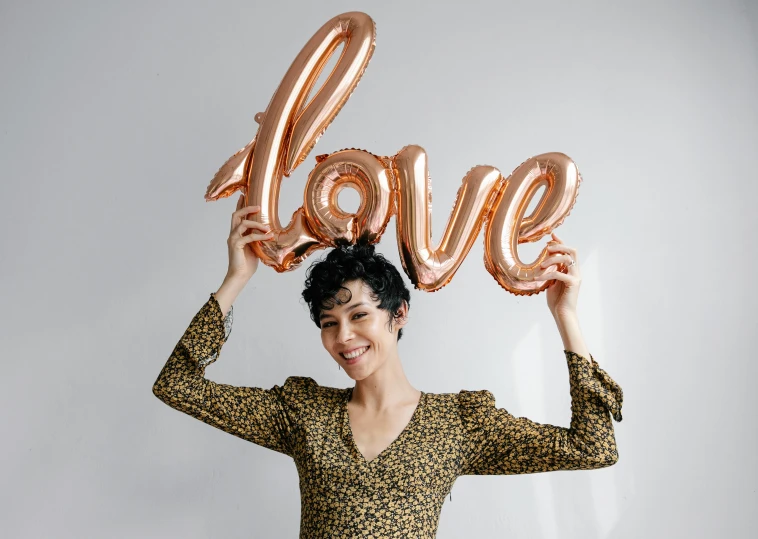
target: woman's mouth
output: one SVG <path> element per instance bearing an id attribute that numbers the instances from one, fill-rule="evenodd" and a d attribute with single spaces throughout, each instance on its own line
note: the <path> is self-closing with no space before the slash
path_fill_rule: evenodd
<path id="1" fill-rule="evenodd" d="M 365 347 L 358 348 L 348 352 L 344 352 L 339 354 L 345 359 L 346 364 L 350 365 L 355 363 L 359 361 L 360 359 L 371 346 L 363 346 Z"/>

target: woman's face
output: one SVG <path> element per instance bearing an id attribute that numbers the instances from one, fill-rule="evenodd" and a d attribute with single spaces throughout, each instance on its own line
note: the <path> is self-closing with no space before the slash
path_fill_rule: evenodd
<path id="1" fill-rule="evenodd" d="M 349 301 L 334 305 L 331 309 L 322 311 L 320 319 L 322 342 L 325 348 L 350 377 L 355 380 L 364 379 L 384 365 L 387 359 L 397 355 L 397 335 L 399 330 L 405 323 L 405 318 L 393 321 L 390 329 L 388 312 L 378 307 L 379 301 L 372 299 L 370 289 L 361 279 L 344 283 L 344 288 L 348 289 L 352 295 Z M 337 299 L 347 298 L 348 294 L 343 290 L 338 295 Z M 406 315 L 406 305 L 401 308 Z"/>

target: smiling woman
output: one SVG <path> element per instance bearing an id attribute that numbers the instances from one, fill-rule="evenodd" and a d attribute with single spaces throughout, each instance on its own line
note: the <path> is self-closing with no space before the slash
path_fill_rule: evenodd
<path id="1" fill-rule="evenodd" d="M 334 318 L 332 311 L 334 307 L 346 304 L 354 297 L 355 290 L 344 285 L 349 282 L 359 280 L 365 285 L 361 293 L 365 292 L 366 298 L 371 297 L 369 303 L 378 302 L 376 308 L 386 311 L 390 330 L 393 321 L 403 321 L 410 303 L 410 292 L 405 285 L 399 272 L 383 255 L 376 253 L 373 246 L 362 242 L 354 246 L 345 244 L 331 251 L 323 260 L 312 265 L 308 270 L 303 297 L 309 306 L 311 317 L 318 327 L 324 329 L 323 318 Z M 397 333 L 397 341 L 402 337 L 402 326 Z"/>
<path id="2" fill-rule="evenodd" d="M 345 246 L 332 250 L 324 260 L 315 264 L 309 269 L 303 297 L 310 307 L 311 317 L 320 329 L 323 346 L 342 367 L 353 367 L 348 374 L 356 381 L 365 379 L 373 375 L 373 383 L 383 380 L 382 385 L 391 381 L 399 396 L 403 391 L 414 392 L 403 373 L 396 347 L 407 320 L 410 298 L 410 294 L 396 268 L 381 255 L 375 253 L 372 245 L 359 245 L 354 247 Z M 363 401 L 363 395 L 360 391 L 356 400 Z"/>
<path id="3" fill-rule="evenodd" d="M 564 342 L 572 402 L 572 416 L 569 428 L 536 423 L 496 407 L 493 395 L 485 390 L 442 394 L 426 393 L 413 387 L 404 373 L 397 345 L 408 319 L 410 295 L 397 269 L 369 245 L 341 246 L 310 268 L 303 293 L 326 350 L 355 383 L 351 388 L 324 387 L 310 378 L 293 376 L 269 389 L 218 384 L 205 378 L 205 368 L 216 360 L 231 331 L 232 303 L 257 268 L 257 259 L 249 244 L 269 236 L 261 224 L 244 218 L 259 208 L 242 206 L 241 198 L 233 217 L 229 241 L 229 270 L 222 286 L 200 309 L 167 361 L 153 387 L 154 394 L 170 406 L 233 435 L 287 455 L 294 459 L 300 478 L 301 508 L 300 537 L 311 539 L 341 537 L 435 537 L 442 506 L 456 479 L 462 475 L 499 475 L 600 468 L 614 464 L 618 457 L 611 418 L 621 421 L 622 390 L 585 351 L 574 310 L 580 278 L 576 250 L 564 245 L 556 235 L 546 267 L 561 261 L 569 267 L 566 274 L 545 269 L 539 278 L 553 280 L 546 297 Z"/>

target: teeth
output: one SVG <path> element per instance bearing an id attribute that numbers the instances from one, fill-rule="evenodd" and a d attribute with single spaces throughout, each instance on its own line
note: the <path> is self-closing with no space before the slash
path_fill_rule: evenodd
<path id="1" fill-rule="evenodd" d="M 363 347 L 361 348 L 356 350 L 350 353 L 345 353 L 341 354 L 347 359 L 352 359 L 357 357 L 363 353 L 369 348 L 367 347 Z"/>

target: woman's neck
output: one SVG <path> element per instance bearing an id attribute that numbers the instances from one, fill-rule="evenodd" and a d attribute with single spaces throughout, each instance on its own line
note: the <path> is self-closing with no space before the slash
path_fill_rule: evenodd
<path id="1" fill-rule="evenodd" d="M 398 358 L 386 361 L 383 366 L 364 379 L 356 380 L 351 397 L 351 403 L 367 410 L 378 413 L 411 402 L 416 402 L 421 393 L 411 385 L 406 376 Z"/>

